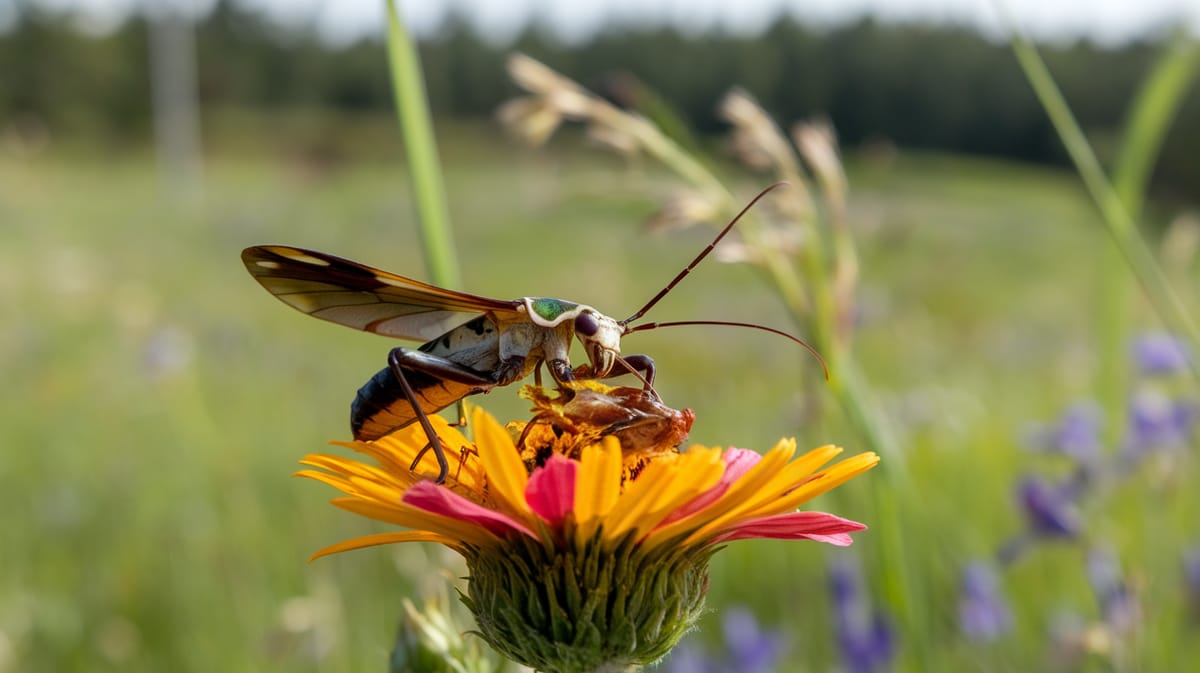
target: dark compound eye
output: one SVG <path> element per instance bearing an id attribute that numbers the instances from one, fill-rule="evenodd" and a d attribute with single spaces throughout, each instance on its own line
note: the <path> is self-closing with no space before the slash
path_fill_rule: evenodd
<path id="1" fill-rule="evenodd" d="M 574 322 L 576 331 L 585 336 L 594 336 L 598 330 L 599 325 L 596 319 L 588 313 L 581 313 L 576 317 Z"/>

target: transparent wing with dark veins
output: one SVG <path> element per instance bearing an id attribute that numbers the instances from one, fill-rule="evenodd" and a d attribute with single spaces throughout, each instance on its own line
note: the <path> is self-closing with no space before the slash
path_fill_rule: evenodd
<path id="1" fill-rule="evenodd" d="M 521 300 L 498 300 L 444 289 L 328 254 L 293 247 L 269 245 L 246 248 L 241 255 L 247 269 L 262 286 L 282 301 L 302 312 L 318 318 L 362 330 L 396 338 L 427 342 L 485 312 L 515 313 L 522 304 Z"/>

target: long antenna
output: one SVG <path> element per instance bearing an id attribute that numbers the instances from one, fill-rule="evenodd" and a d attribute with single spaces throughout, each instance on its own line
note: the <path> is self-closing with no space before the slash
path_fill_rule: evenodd
<path id="1" fill-rule="evenodd" d="M 716 236 L 709 245 L 694 258 L 691 263 L 641 308 L 631 316 L 618 323 L 625 326 L 641 317 L 647 312 L 667 294 L 706 257 L 747 212 L 762 198 L 769 192 L 788 183 L 778 182 L 765 188 L 748 203 Z M 636 330 L 626 330 L 627 333 Z"/>
<path id="2" fill-rule="evenodd" d="M 664 327 L 698 325 L 710 325 L 752 328 L 781 336 L 799 344 L 815 357 L 821 366 L 826 380 L 829 380 L 829 371 L 823 358 L 813 346 L 793 335 L 777 329 L 752 323 L 725 321 L 706 321 L 677 321 L 648 323 L 627 329 L 626 334 L 641 331 L 645 331 Z"/>

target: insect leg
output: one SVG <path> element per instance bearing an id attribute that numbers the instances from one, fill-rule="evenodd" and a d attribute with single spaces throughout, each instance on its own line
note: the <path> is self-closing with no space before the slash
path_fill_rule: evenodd
<path id="1" fill-rule="evenodd" d="M 397 349 L 393 349 L 389 355 L 389 365 L 409 403 L 413 408 L 416 417 L 429 439 L 429 444 L 418 453 L 409 469 L 414 471 L 427 449 L 433 448 L 439 467 L 439 474 L 434 483 L 443 484 L 449 468 L 441 442 L 426 414 L 420 407 L 412 388 L 404 375 L 402 367 L 396 353 Z"/>
<path id="2" fill-rule="evenodd" d="M 461 471 L 465 466 L 469 457 L 473 455 L 478 459 L 478 451 L 476 448 L 469 446 L 464 446 L 460 452 L 457 470 L 456 471 L 456 481 L 461 480 Z"/>
<path id="3" fill-rule="evenodd" d="M 648 393 L 656 400 L 661 402 L 661 398 L 653 387 L 653 382 L 656 370 L 652 359 L 648 355 L 636 354 L 622 358 L 618 355 L 614 364 L 620 365 L 625 371 L 621 372 L 616 370 L 610 371 L 608 377 L 618 374 L 630 373 L 643 382 L 643 390 Z"/>
<path id="4" fill-rule="evenodd" d="M 568 383 L 574 379 L 574 375 L 569 362 L 562 359 L 552 359 L 545 362 L 555 382 L 561 384 Z"/>
<path id="5" fill-rule="evenodd" d="M 404 374 L 405 369 L 419 371 L 438 377 L 470 385 L 476 385 L 483 389 L 490 388 L 492 384 L 489 380 L 467 369 L 446 360 L 418 351 L 397 347 L 390 351 L 388 357 L 389 368 L 399 384 L 406 399 L 429 440 L 429 444 L 418 453 L 410 468 L 415 469 L 427 450 L 433 449 L 439 466 L 439 474 L 435 482 L 440 484 L 444 482 L 449 470 L 449 466 L 441 441 L 429 420 L 428 416 L 422 408 L 412 387 Z"/>
<path id="6" fill-rule="evenodd" d="M 615 366 L 609 377 L 628 373 L 632 373 L 644 382 L 646 390 L 652 390 L 656 372 L 654 361 L 650 356 L 642 354 L 633 354 L 618 358 Z"/>
<path id="7" fill-rule="evenodd" d="M 658 399 L 657 393 L 653 387 L 656 371 L 653 360 L 650 356 L 642 354 L 635 354 L 626 356 L 619 356 L 615 359 L 613 368 L 603 377 L 592 376 L 591 365 L 584 365 L 574 370 L 573 375 L 579 378 L 591 379 L 602 378 L 607 379 L 628 374 L 632 374 L 643 383 L 643 389 Z"/>

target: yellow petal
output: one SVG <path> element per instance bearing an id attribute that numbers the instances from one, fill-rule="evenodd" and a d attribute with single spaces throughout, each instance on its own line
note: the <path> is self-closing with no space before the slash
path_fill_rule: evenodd
<path id="1" fill-rule="evenodd" d="M 684 544 L 695 544 L 711 536 L 717 531 L 731 526 L 739 521 L 793 511 L 802 504 L 864 472 L 878 463 L 878 456 L 873 453 L 864 453 L 842 461 L 834 465 L 824 472 L 809 478 L 799 486 L 777 498 L 767 501 L 755 499 L 742 504 L 722 516 L 707 523 L 688 537 Z"/>
<path id="2" fill-rule="evenodd" d="M 324 469 L 341 472 L 344 465 L 348 467 L 356 467 L 364 463 L 337 455 L 327 454 L 307 454 L 303 459 L 299 461 L 301 464 Z"/>
<path id="3" fill-rule="evenodd" d="M 581 541 L 590 539 L 596 530 L 609 514 L 617 501 L 620 491 L 623 456 L 619 442 L 615 437 L 607 436 L 599 443 L 590 445 L 584 448 L 576 478 L 574 511 L 577 524 L 577 538 Z"/>
<path id="4" fill-rule="evenodd" d="M 865 452 L 839 462 L 820 474 L 814 476 L 797 488 L 780 498 L 775 508 L 779 511 L 788 511 L 848 481 L 854 477 L 874 467 L 879 461 L 879 456 L 872 452 Z M 748 518 L 766 514 L 753 511 Z"/>
<path id="5" fill-rule="evenodd" d="M 347 478 L 354 478 L 365 479 L 383 484 L 389 484 L 399 488 L 406 488 L 415 483 L 416 479 L 408 470 L 406 466 L 403 472 L 396 472 L 351 458 L 316 454 L 309 454 L 301 463 L 307 465 L 320 468 Z"/>
<path id="6" fill-rule="evenodd" d="M 841 447 L 827 445 L 810 451 L 799 458 L 788 463 L 781 469 L 769 475 L 770 478 L 744 497 L 722 517 L 723 521 L 769 515 L 794 509 L 802 500 L 789 505 L 783 502 L 784 496 L 793 493 L 797 486 L 804 484 L 807 476 L 843 451 Z"/>
<path id="7" fill-rule="evenodd" d="M 488 479 L 489 495 L 507 510 L 516 514 L 528 524 L 534 517 L 525 498 L 525 491 L 528 480 L 528 472 L 511 438 L 501 425 L 489 414 L 477 406 L 472 412 L 472 423 L 475 430 L 477 447 Z"/>
<path id="8" fill-rule="evenodd" d="M 630 530 L 636 530 L 639 538 L 659 524 L 662 520 L 701 493 L 716 485 L 725 470 L 720 451 L 691 448 L 674 460 L 651 462 L 621 496 L 605 521 L 605 537 L 613 541 Z"/>
<path id="9" fill-rule="evenodd" d="M 331 442 L 331 444 L 351 449 L 358 453 L 367 455 L 373 458 L 378 462 L 381 469 L 398 475 L 410 473 L 410 468 L 412 461 L 416 454 L 416 449 L 408 446 L 355 441 L 357 442 Z M 341 459 L 350 463 L 350 459 L 342 458 Z"/>
<path id="10" fill-rule="evenodd" d="M 498 537 L 476 524 L 445 516 L 435 514 L 399 503 L 393 505 L 350 498 L 338 498 L 331 501 L 334 505 L 346 510 L 366 517 L 404 527 L 443 535 L 447 537 L 480 546 L 491 546 L 499 543 Z"/>
<path id="11" fill-rule="evenodd" d="M 459 550 L 462 546 L 455 540 L 433 533 L 422 531 L 406 531 L 402 532 L 384 533 L 349 539 L 323 548 L 311 556 L 309 561 L 331 554 L 374 546 L 394 543 L 414 541 L 428 541 L 437 542 Z"/>
<path id="12" fill-rule="evenodd" d="M 344 476 L 315 470 L 302 470 L 293 474 L 293 476 L 308 478 L 324 483 L 344 492 L 349 492 L 348 489 L 356 491 L 348 480 Z M 357 495 L 357 493 L 349 493 L 352 495 Z"/>
<path id="13" fill-rule="evenodd" d="M 747 498 L 751 498 L 775 478 L 785 468 L 795 449 L 794 440 L 782 440 L 735 482 L 731 486 L 721 498 L 704 509 L 655 532 L 656 538 L 662 539 L 671 537 L 689 530 L 700 528 L 708 528 L 713 522 L 725 519 Z"/>

